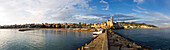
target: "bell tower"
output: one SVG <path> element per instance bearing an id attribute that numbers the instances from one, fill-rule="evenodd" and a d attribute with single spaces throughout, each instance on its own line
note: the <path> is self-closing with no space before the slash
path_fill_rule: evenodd
<path id="1" fill-rule="evenodd" d="M 113 19 L 111 15 L 110 22 L 114 23 L 113 22 Z"/>
<path id="2" fill-rule="evenodd" d="M 110 27 L 114 26 L 113 25 L 113 17 L 111 15 L 110 20 Z"/>

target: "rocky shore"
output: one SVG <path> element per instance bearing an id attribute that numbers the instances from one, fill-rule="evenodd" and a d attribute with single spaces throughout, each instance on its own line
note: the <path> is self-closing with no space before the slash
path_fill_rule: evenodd
<path id="1" fill-rule="evenodd" d="M 151 50 L 149 48 L 143 47 L 128 39 L 123 37 L 123 36 L 120 35 L 116 33 L 111 30 L 108 30 L 106 31 L 108 36 L 107 39 L 108 37 L 108 44 L 109 48 L 108 46 L 109 50 Z"/>

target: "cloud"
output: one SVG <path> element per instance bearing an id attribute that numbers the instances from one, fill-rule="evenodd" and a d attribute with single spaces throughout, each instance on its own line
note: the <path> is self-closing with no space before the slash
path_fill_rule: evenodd
<path id="1" fill-rule="evenodd" d="M 132 14 L 113 14 L 113 16 L 117 18 L 126 17 L 135 17 L 137 15 L 134 13 L 130 13 Z"/>
<path id="2" fill-rule="evenodd" d="M 97 6 L 96 6 L 89 7 L 89 11 L 88 9 L 89 12 L 96 11 L 97 10 Z"/>
<path id="3" fill-rule="evenodd" d="M 134 22 L 139 20 L 137 19 L 142 19 L 138 17 L 137 18 L 135 13 L 130 13 L 132 14 L 114 14 L 113 16 L 114 20 L 122 22 Z"/>
<path id="4" fill-rule="evenodd" d="M 161 23 L 162 25 L 162 27 L 166 28 L 170 28 L 170 23 Z"/>
<path id="5" fill-rule="evenodd" d="M 108 2 L 107 2 L 103 0 L 101 0 L 100 3 L 103 3 L 107 5 L 106 8 L 101 9 L 103 10 L 109 10 L 109 6 Z"/>
<path id="6" fill-rule="evenodd" d="M 140 13 L 142 13 L 148 16 L 149 17 L 160 18 L 158 19 L 162 18 L 166 19 L 170 19 L 170 17 L 166 15 L 159 12 L 154 12 L 148 11 L 145 9 L 138 6 L 136 7 L 140 10 L 135 9 L 131 9 L 134 11 Z"/>
<path id="7" fill-rule="evenodd" d="M 104 19 L 101 17 L 89 15 L 75 15 L 73 16 L 74 20 L 81 22 L 93 23 L 94 22 L 101 22 L 99 21 L 103 22 L 107 20 L 105 19 Z"/>
<path id="8" fill-rule="evenodd" d="M 163 17 L 165 19 L 170 19 L 170 17 L 164 14 L 157 12 L 153 12 L 149 15 L 154 16 Z"/>
<path id="9" fill-rule="evenodd" d="M 134 21 L 133 22 L 138 20 L 136 19 L 141 19 L 139 18 L 134 17 L 137 16 L 133 13 L 131 14 L 93 14 L 79 15 L 75 15 L 73 16 L 74 20 L 82 22 L 92 23 L 97 22 L 106 22 L 109 18 L 110 20 L 111 15 L 113 18 L 113 20 L 120 21 L 130 22 Z"/>
<path id="10" fill-rule="evenodd" d="M 169 23 L 162 23 L 165 25 L 170 25 Z"/>
<path id="11" fill-rule="evenodd" d="M 133 2 L 136 2 L 138 4 L 143 3 L 145 1 L 143 0 L 133 0 Z"/>
<path id="12" fill-rule="evenodd" d="M 90 1 L 86 0 L 47 0 L 49 1 L 45 0 L 11 0 L 13 1 L 9 0 L 0 0 L 1 1 L 0 4 L 0 23 L 1 25 L 8 24 L 17 24 L 30 23 L 34 23 L 51 22 L 67 22 L 72 20 L 74 19 L 72 19 L 74 15 L 79 14 L 79 12 L 88 12 L 85 10 L 93 10 L 89 8 L 91 8 L 88 3 Z"/>
<path id="13" fill-rule="evenodd" d="M 138 9 L 143 10 L 147 10 L 138 6 L 136 6 Z"/>
<path id="14" fill-rule="evenodd" d="M 159 12 L 155 12 L 143 11 L 138 10 L 134 9 L 131 10 L 135 11 L 136 11 L 136 12 L 145 14 L 149 17 L 160 19 L 160 18 L 165 19 L 170 19 L 170 17 L 166 15 Z"/>
<path id="15" fill-rule="evenodd" d="M 134 11 L 142 14 L 145 15 L 141 17 L 144 17 L 139 21 L 136 22 L 140 22 L 144 23 L 142 22 L 152 24 L 162 27 L 170 27 L 170 25 L 167 25 L 170 23 L 169 20 L 170 22 L 170 17 L 162 13 L 158 12 L 153 12 L 144 10 L 140 10 L 132 9 Z M 140 8 L 139 7 L 139 9 L 140 9 Z"/>
<path id="16" fill-rule="evenodd" d="M 103 17 L 114 16 L 115 18 L 128 17 L 133 17 L 137 15 L 135 13 L 127 14 L 123 14 L 119 13 L 117 14 L 85 14 L 88 15 L 96 16 Z"/>
<path id="17" fill-rule="evenodd" d="M 154 20 L 155 21 L 150 20 L 146 20 L 144 21 L 137 21 L 139 22 L 152 23 L 157 24 L 166 23 L 170 23 L 169 21 L 170 21 L 170 20 Z"/>
<path id="18" fill-rule="evenodd" d="M 107 17 L 112 15 L 109 14 L 85 14 L 88 16 L 94 16 L 103 17 Z"/>
<path id="19" fill-rule="evenodd" d="M 121 21 L 126 21 L 124 22 L 128 21 L 126 22 L 131 21 L 136 21 L 136 20 L 141 18 L 137 18 L 136 15 L 137 14 L 132 13 L 130 14 L 86 14 L 86 16 L 96 16 L 101 18 L 99 19 L 103 19 L 100 21 L 106 22 L 106 20 L 110 19 L 111 15 L 112 16 L 114 20 Z"/>
<path id="20" fill-rule="evenodd" d="M 139 20 L 137 20 L 127 20 L 124 22 L 135 22 Z"/>
<path id="21" fill-rule="evenodd" d="M 146 14 L 150 14 L 149 13 L 148 11 L 142 11 L 134 9 L 132 9 L 133 11 Z"/>

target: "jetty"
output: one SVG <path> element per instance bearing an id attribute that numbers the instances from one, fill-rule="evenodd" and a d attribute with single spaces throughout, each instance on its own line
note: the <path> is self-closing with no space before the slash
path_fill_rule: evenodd
<path id="1" fill-rule="evenodd" d="M 107 45 L 107 38 L 106 40 L 107 34 L 100 34 L 100 36 L 99 36 L 92 41 L 87 45 L 84 45 L 86 46 L 82 48 L 85 50 L 108 50 Z"/>
<path id="2" fill-rule="evenodd" d="M 80 48 L 77 49 L 80 50 L 80 49 L 83 50 L 150 50 L 150 49 L 139 45 L 132 41 L 126 38 L 125 38 L 118 34 L 114 32 L 112 31 L 114 30 L 106 30 L 105 32 L 99 35 L 92 41 L 88 44 L 85 44 L 85 46 L 83 46 Z"/>

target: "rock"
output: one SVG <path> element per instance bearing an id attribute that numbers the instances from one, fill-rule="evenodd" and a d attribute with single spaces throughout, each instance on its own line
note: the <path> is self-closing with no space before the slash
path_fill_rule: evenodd
<path id="1" fill-rule="evenodd" d="M 127 39 L 123 37 L 118 34 L 111 31 L 111 32 L 108 33 L 108 35 L 107 33 L 108 37 L 109 47 L 110 45 L 109 50 L 135 50 L 142 49 L 143 50 L 143 47 L 139 46 L 134 42 Z"/>
<path id="2" fill-rule="evenodd" d="M 119 46 L 115 47 L 117 46 L 110 46 L 110 49 L 108 50 L 119 50 L 120 47 Z"/>
<path id="3" fill-rule="evenodd" d="M 136 46 L 136 48 L 143 48 L 140 46 Z"/>
<path id="4" fill-rule="evenodd" d="M 121 48 L 121 50 L 134 50 L 134 48 Z"/>
<path id="5" fill-rule="evenodd" d="M 114 43 L 114 40 L 109 40 L 109 43 Z"/>

